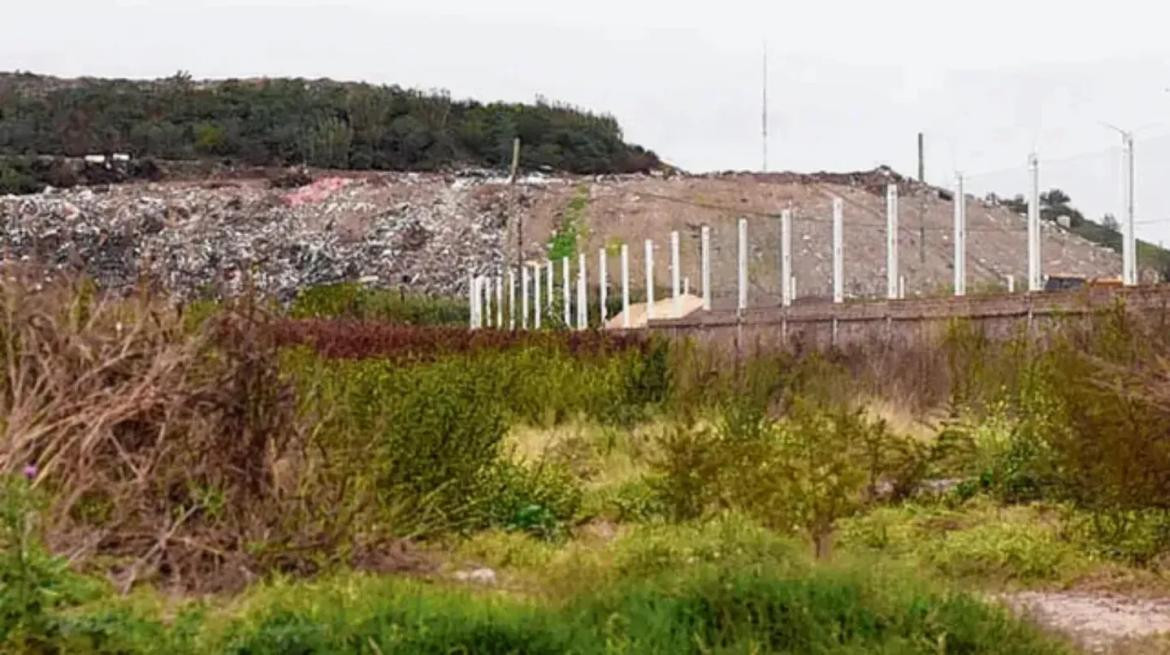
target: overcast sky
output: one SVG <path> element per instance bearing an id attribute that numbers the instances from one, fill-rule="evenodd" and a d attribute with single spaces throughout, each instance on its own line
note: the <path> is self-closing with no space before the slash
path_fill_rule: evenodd
<path id="1" fill-rule="evenodd" d="M 861 170 L 883 162 L 911 175 L 916 169 L 916 132 L 927 133 L 927 176 L 933 183 L 951 185 L 955 169 L 971 173 L 970 191 L 1014 194 L 1027 189 L 1026 155 L 1035 148 L 1042 158 L 1042 187 L 1061 186 L 1090 217 L 1121 212 L 1120 139 L 1102 121 L 1136 131 L 1139 237 L 1170 243 L 1170 77 L 1169 11 L 1153 1 L 984 0 L 960 3 L 949 0 L 652 1 L 470 0 L 315 0 L 38 0 L 6 0 L 0 32 L 0 67 L 61 75 L 160 77 L 185 69 L 198 78 L 258 76 L 328 77 L 449 90 L 456 97 L 529 101 L 539 95 L 616 115 L 630 140 L 654 149 L 665 159 L 691 171 L 761 168 L 761 48 L 766 39 L 769 51 L 770 170 Z"/>

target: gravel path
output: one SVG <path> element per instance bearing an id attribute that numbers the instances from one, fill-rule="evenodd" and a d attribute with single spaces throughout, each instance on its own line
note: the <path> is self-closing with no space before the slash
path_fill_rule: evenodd
<path id="1" fill-rule="evenodd" d="M 1040 625 L 1069 636 L 1089 653 L 1111 653 L 1123 643 L 1170 632 L 1170 599 L 1148 600 L 1107 593 L 1072 592 L 1023 592 L 1005 595 L 1002 599 L 1010 608 L 1037 621 Z"/>

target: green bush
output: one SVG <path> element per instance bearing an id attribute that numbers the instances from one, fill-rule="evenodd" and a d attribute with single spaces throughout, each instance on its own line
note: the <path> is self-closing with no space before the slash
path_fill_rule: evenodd
<path id="1" fill-rule="evenodd" d="M 0 650 L 37 650 L 41 644 L 60 632 L 53 615 L 55 609 L 78 602 L 95 590 L 70 572 L 64 559 L 51 555 L 42 544 L 37 522 L 41 502 L 31 486 L 31 481 L 14 476 L 0 475 Z"/>
<path id="2" fill-rule="evenodd" d="M 301 290 L 287 311 L 292 318 L 340 318 L 360 320 L 371 320 L 410 325 L 468 325 L 468 310 L 466 299 L 425 296 L 386 289 L 370 288 L 357 283 L 342 283 L 312 287 Z"/>

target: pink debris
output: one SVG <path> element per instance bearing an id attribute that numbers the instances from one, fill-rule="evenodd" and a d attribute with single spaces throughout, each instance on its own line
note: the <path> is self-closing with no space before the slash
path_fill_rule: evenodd
<path id="1" fill-rule="evenodd" d="M 351 178 L 337 177 L 326 177 L 292 191 L 285 196 L 285 202 L 292 207 L 322 202 L 332 194 L 346 186 L 351 182 Z"/>

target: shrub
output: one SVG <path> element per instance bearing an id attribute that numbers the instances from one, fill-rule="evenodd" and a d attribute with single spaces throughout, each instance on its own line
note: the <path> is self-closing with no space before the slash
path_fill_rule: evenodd
<path id="1" fill-rule="evenodd" d="M 385 322 L 406 325 L 452 325 L 465 326 L 468 322 L 468 309 L 466 299 L 424 296 L 386 289 L 370 288 L 357 283 L 343 283 L 331 285 L 316 286 L 301 290 L 287 311 L 292 318 L 303 319 L 342 319 Z"/>

